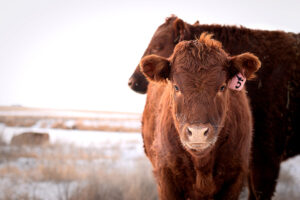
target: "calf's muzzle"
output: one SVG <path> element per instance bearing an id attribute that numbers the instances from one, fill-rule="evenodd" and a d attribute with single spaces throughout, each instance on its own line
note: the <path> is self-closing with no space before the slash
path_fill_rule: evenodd
<path id="1" fill-rule="evenodd" d="M 199 150 L 203 150 L 212 145 L 214 140 L 215 140 L 215 135 L 213 127 L 209 124 L 203 124 L 199 125 L 187 125 L 185 128 L 185 141 L 183 141 L 186 147 L 187 147 L 190 149 Z"/>

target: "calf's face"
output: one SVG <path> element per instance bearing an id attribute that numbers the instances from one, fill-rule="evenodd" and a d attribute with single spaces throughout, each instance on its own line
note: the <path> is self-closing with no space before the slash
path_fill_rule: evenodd
<path id="1" fill-rule="evenodd" d="M 240 90 L 243 86 L 245 80 L 251 78 L 253 74 L 260 67 L 260 63 L 256 56 L 247 53 L 231 57 L 224 52 L 219 42 L 211 39 L 211 35 L 203 34 L 198 40 L 181 42 L 176 46 L 173 54 L 167 59 L 156 55 L 147 56 L 140 61 L 141 70 L 150 81 L 158 82 L 162 84 L 166 84 L 166 89 L 170 93 L 172 112 L 175 126 L 178 131 L 182 145 L 189 151 L 196 154 L 202 154 L 213 147 L 224 124 L 229 106 L 229 102 L 230 90 Z"/>
<path id="2" fill-rule="evenodd" d="M 190 36 L 189 30 L 184 22 L 176 17 L 167 18 L 165 23 L 158 27 L 151 40 L 147 48 L 144 53 L 143 57 L 153 54 L 165 57 L 169 57 L 172 53 L 175 46 L 178 42 Z M 136 92 L 143 94 L 145 94 L 147 91 L 148 82 L 144 75 L 141 73 L 139 64 L 130 78 L 128 82 L 129 87 Z"/>

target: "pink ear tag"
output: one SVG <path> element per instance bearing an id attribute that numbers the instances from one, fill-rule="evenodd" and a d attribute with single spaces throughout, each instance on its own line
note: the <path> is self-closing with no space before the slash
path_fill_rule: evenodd
<path id="1" fill-rule="evenodd" d="M 239 91 L 242 90 L 243 87 L 246 81 L 246 78 L 240 73 L 236 74 L 229 82 L 228 87 L 231 89 Z"/>

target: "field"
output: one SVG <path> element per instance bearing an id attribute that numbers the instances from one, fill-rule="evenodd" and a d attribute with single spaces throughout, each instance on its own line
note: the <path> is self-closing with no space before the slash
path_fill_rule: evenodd
<path id="1" fill-rule="evenodd" d="M 142 139 L 140 132 L 140 115 L 129 113 L 112 113 L 81 111 L 67 111 L 1 107 L 0 112 L 0 199 L 7 200 L 13 199 L 36 200 L 43 199 L 52 200 L 107 199 L 111 200 L 128 199 L 158 199 L 154 180 L 151 169 L 151 165 L 144 154 Z M 300 199 L 300 157 L 298 156 L 283 163 L 274 199 Z M 11 139 L 16 135 L 30 131 L 50 134 L 50 144 L 41 146 L 32 146 L 24 145 L 18 146 L 10 144 Z M 240 199 L 245 199 L 245 192 Z"/>

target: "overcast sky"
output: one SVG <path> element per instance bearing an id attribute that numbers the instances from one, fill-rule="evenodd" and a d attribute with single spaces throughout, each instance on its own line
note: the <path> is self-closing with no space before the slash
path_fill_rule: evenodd
<path id="1" fill-rule="evenodd" d="M 152 36 L 157 27 L 164 22 L 164 19 L 174 13 L 188 23 L 193 23 L 198 20 L 202 23 L 212 23 L 238 25 L 254 28 L 300 32 L 300 1 L 294 0 L 280 0 L 222 1 L 208 0 L 204 1 L 172 0 L 165 1 L 159 0 L 144 1 L 87 0 L 82 1 L 76 0 L 0 0 L 0 105 L 20 105 L 34 107 L 78 109 L 130 112 L 142 112 L 146 96 L 135 93 L 127 87 L 127 81 L 138 63 Z"/>

